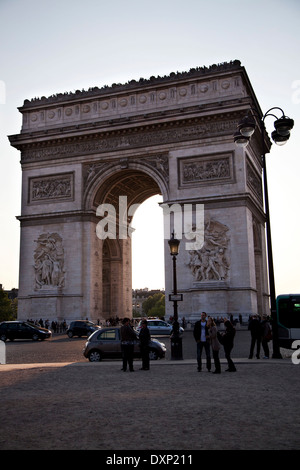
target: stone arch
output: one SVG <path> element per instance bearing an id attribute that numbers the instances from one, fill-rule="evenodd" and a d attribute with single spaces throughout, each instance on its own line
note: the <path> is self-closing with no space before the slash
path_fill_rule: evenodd
<path id="1" fill-rule="evenodd" d="M 122 185 L 126 187 L 126 194 L 130 194 L 129 203 L 132 204 L 141 203 L 150 197 L 156 194 L 161 194 L 166 201 L 169 197 L 168 176 L 162 174 L 159 168 L 159 161 L 157 161 L 158 168 L 151 168 L 149 164 L 134 162 L 126 163 L 126 167 L 124 168 L 117 164 L 112 164 L 106 169 L 102 165 L 92 164 L 89 168 L 94 168 L 93 172 L 93 176 L 89 178 L 85 178 L 86 181 L 84 190 L 83 201 L 84 210 L 95 210 L 99 204 L 108 203 L 114 203 L 117 188 L 121 189 Z M 136 190 L 126 183 L 133 180 L 138 187 Z M 167 173 L 167 167 L 164 172 Z"/>
<path id="2" fill-rule="evenodd" d="M 90 188 L 90 194 L 87 194 L 86 203 L 97 215 L 97 208 L 103 204 L 110 204 L 115 209 L 116 217 L 116 223 L 115 238 L 110 236 L 98 241 L 98 251 L 103 252 L 100 261 L 103 270 L 97 274 L 101 279 L 100 285 L 96 277 L 94 284 L 98 286 L 94 294 L 99 314 L 104 319 L 127 316 L 131 316 L 132 306 L 132 271 L 130 226 L 136 207 L 153 195 L 162 193 L 161 187 L 154 178 L 151 171 L 141 171 L 138 164 L 133 168 L 112 168 L 104 174 L 99 174 Z M 125 212 L 120 212 L 120 206 L 124 201 L 124 197 L 126 202 Z M 120 235 L 120 224 L 126 228 Z M 105 217 L 96 219 L 105 223 Z M 93 264 L 92 260 L 87 264 Z"/>

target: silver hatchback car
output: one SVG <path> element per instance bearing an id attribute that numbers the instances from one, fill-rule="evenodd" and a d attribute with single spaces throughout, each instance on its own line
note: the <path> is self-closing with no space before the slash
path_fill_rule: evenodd
<path id="1" fill-rule="evenodd" d="M 173 326 L 165 321 L 158 318 L 154 319 L 147 319 L 147 326 L 151 334 L 155 336 L 158 335 L 171 335 L 171 334 L 173 330 Z M 141 320 L 138 325 L 137 329 L 138 333 L 142 327 L 142 320 Z M 179 329 L 180 333 L 184 333 L 184 330 L 181 326 Z"/>
<path id="2" fill-rule="evenodd" d="M 96 331 L 90 336 L 85 344 L 83 352 L 84 356 L 92 362 L 98 362 L 105 358 L 113 359 L 122 357 L 120 331 L 120 327 L 108 327 Z M 152 338 L 149 343 L 149 356 L 150 360 L 154 360 L 165 357 L 166 349 L 164 344 Z M 134 358 L 140 358 L 141 356 L 140 348 L 138 338 L 134 346 Z"/>

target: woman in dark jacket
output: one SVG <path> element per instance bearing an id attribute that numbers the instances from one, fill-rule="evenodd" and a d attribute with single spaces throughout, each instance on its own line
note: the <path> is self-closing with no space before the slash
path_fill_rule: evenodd
<path id="1" fill-rule="evenodd" d="M 147 320 L 143 320 L 141 324 L 142 326 L 139 335 L 140 344 L 142 361 L 142 366 L 141 370 L 149 370 L 150 366 L 149 357 L 149 342 L 151 338 L 149 329 L 148 328 L 147 324 Z"/>
<path id="2" fill-rule="evenodd" d="M 225 356 L 227 360 L 228 364 L 228 369 L 226 369 L 226 371 L 231 372 L 235 372 L 236 368 L 230 356 L 231 352 L 233 348 L 235 332 L 235 328 L 229 320 L 224 321 L 224 325 L 226 329 L 222 336 L 222 343 L 224 348 Z"/>

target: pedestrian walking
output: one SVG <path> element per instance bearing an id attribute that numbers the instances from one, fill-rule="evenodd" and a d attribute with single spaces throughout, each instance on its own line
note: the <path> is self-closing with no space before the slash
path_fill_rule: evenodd
<path id="1" fill-rule="evenodd" d="M 234 343 L 234 339 L 236 331 L 234 327 L 230 321 L 229 320 L 225 320 L 224 324 L 225 328 L 225 332 L 222 335 L 218 336 L 220 339 L 220 341 L 224 348 L 225 356 L 226 359 L 228 364 L 228 369 L 226 369 L 226 372 L 235 372 L 236 368 L 231 358 L 231 352 L 233 348 Z"/>
<path id="2" fill-rule="evenodd" d="M 130 371 L 134 371 L 133 366 L 134 344 L 137 339 L 137 337 L 133 329 L 130 324 L 130 318 L 124 318 L 122 326 L 120 330 L 121 336 L 121 342 L 123 362 L 123 366 L 122 370 L 125 371 L 127 370 L 127 363 Z"/>
<path id="3" fill-rule="evenodd" d="M 200 372 L 202 369 L 202 354 L 203 348 L 205 349 L 206 359 L 206 367 L 209 373 L 211 369 L 210 343 L 208 331 L 206 317 L 206 313 L 202 311 L 201 315 L 201 319 L 195 323 L 193 332 L 194 338 L 197 344 L 197 357 L 198 371 Z"/>
<path id="4" fill-rule="evenodd" d="M 207 325 L 208 329 L 209 337 L 212 349 L 213 359 L 214 359 L 215 371 L 212 373 L 216 374 L 221 373 L 221 368 L 219 356 L 220 344 L 217 337 L 217 327 L 215 321 L 210 316 L 207 321 Z"/>
<path id="5" fill-rule="evenodd" d="M 151 338 L 150 332 L 148 327 L 147 324 L 147 320 L 143 319 L 141 323 L 142 328 L 141 329 L 139 335 L 141 354 L 142 361 L 142 365 L 141 370 L 149 370 L 150 368 L 149 353 L 149 342 Z"/>
<path id="6" fill-rule="evenodd" d="M 272 332 L 269 320 L 267 315 L 265 314 L 264 313 L 263 318 L 263 319 L 261 323 L 261 342 L 264 352 L 264 359 L 269 359 L 269 348 L 268 343 L 272 338 Z"/>
<path id="7" fill-rule="evenodd" d="M 258 317 L 255 313 L 251 318 L 249 322 L 248 329 L 251 333 L 251 341 L 250 348 L 249 359 L 252 359 L 255 347 L 255 343 L 256 345 L 256 358 L 259 359 L 260 357 L 261 335 L 261 325 Z"/>

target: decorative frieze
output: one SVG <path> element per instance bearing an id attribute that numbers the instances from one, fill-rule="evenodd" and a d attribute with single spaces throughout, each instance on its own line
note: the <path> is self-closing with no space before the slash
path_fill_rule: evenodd
<path id="1" fill-rule="evenodd" d="M 189 186 L 197 186 L 200 184 L 209 184 L 213 182 L 219 183 L 224 183 L 233 182 L 233 157 L 232 153 L 225 153 L 211 156 L 205 155 L 200 155 L 196 157 L 179 159 L 179 177 L 180 187 Z"/>
<path id="2" fill-rule="evenodd" d="M 66 174 L 52 175 L 47 175 L 42 177 L 34 178 L 29 178 L 29 194 L 28 203 L 49 202 L 53 201 L 57 202 L 62 201 L 73 199 L 74 187 L 74 173 L 67 173 Z"/>
<path id="3" fill-rule="evenodd" d="M 31 161 L 51 160 L 79 155 L 83 155 L 124 150 L 132 148 L 154 145 L 160 145 L 174 142 L 189 141 L 196 139 L 230 134 L 234 132 L 237 122 L 234 118 L 227 120 L 209 121 L 200 123 L 196 119 L 193 124 L 186 124 L 184 121 L 180 126 L 171 124 L 164 126 L 147 126 L 140 129 L 138 133 L 133 133 L 131 129 L 119 135 L 112 133 L 105 133 L 91 136 L 83 141 L 75 137 L 72 141 L 64 142 L 57 144 L 43 146 L 31 148 L 29 146 L 22 151 L 22 162 Z"/>
<path id="4" fill-rule="evenodd" d="M 157 90 L 154 89 L 147 92 L 141 91 L 137 91 L 129 95 L 127 93 L 115 96 L 106 96 L 88 101 L 68 103 L 64 105 L 60 104 L 56 107 L 52 107 L 46 110 L 42 109 L 36 109 L 24 113 L 23 118 L 23 129 L 34 129 L 40 126 L 47 128 L 59 123 L 59 124 L 64 125 L 74 121 L 111 118 L 117 115 L 124 114 L 130 114 L 147 110 L 147 112 L 161 109 L 167 104 L 171 106 L 175 104 L 180 106 L 193 105 L 195 101 L 203 103 L 207 99 L 224 97 L 225 96 L 240 95 L 242 85 L 238 77 L 230 77 L 224 80 L 209 79 L 202 81 L 183 84 L 175 86 L 173 85 Z"/>

